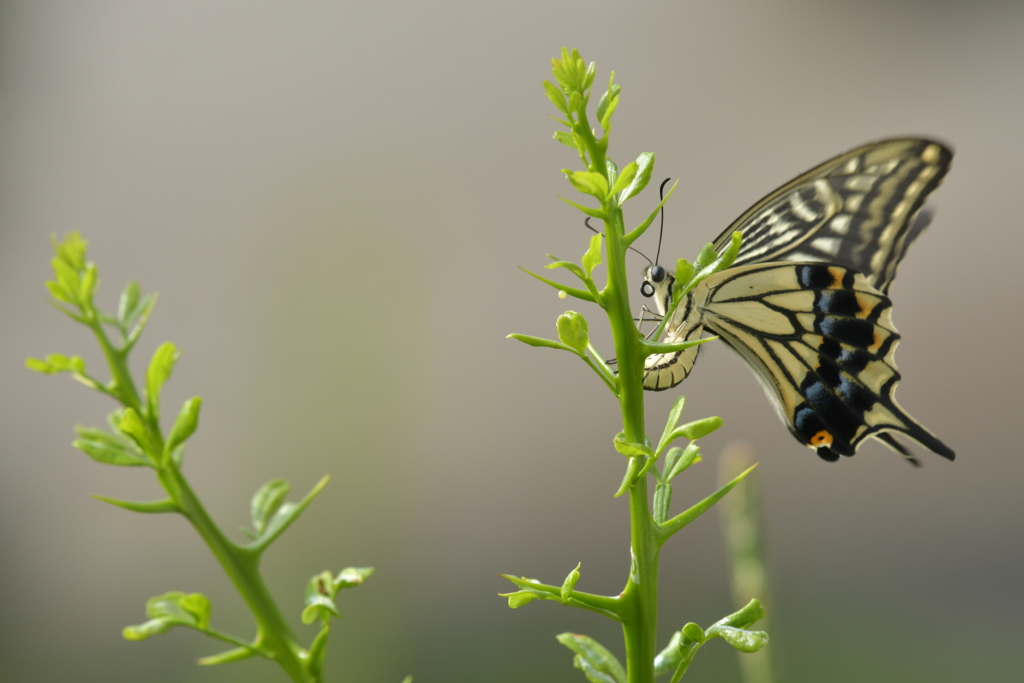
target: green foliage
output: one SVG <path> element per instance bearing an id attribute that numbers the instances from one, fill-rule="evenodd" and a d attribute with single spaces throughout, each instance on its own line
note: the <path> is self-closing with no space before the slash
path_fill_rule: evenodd
<path id="1" fill-rule="evenodd" d="M 682 678 L 698 650 L 709 641 L 717 638 L 723 640 L 739 652 L 748 653 L 757 652 L 768 644 L 768 635 L 762 631 L 752 631 L 748 628 L 766 615 L 759 601 L 755 599 L 750 601 L 744 608 L 720 620 L 705 630 L 693 622 L 685 624 L 680 631 L 674 633 L 667 647 L 658 654 L 655 660 L 654 673 L 659 676 L 673 671 L 671 683 L 676 683 Z"/>
<path id="2" fill-rule="evenodd" d="M 575 653 L 574 666 L 582 670 L 590 681 L 594 683 L 626 683 L 626 673 L 618 659 L 609 651 L 594 639 L 584 635 L 572 633 L 563 633 L 556 636 L 557 640 Z"/>
<path id="3" fill-rule="evenodd" d="M 142 295 L 138 284 L 130 281 L 121 294 L 116 317 L 106 316 L 94 306 L 93 297 L 98 277 L 97 266 L 87 261 L 87 242 L 75 231 L 60 241 L 54 238 L 53 280 L 46 283 L 55 307 L 93 332 L 109 365 L 110 381 L 102 382 L 89 375 L 82 357 L 56 354 L 26 360 L 27 367 L 43 374 L 67 373 L 80 382 L 114 399 L 119 406 L 109 416 L 110 431 L 78 425 L 73 445 L 95 461 L 114 466 L 152 467 L 167 498 L 143 503 L 93 495 L 98 500 L 136 513 L 179 513 L 196 529 L 251 609 L 256 625 L 256 636 L 248 640 L 217 631 L 211 625 L 211 604 L 199 593 L 170 592 L 151 598 L 146 605 L 147 622 L 125 628 L 122 635 L 129 640 L 143 640 L 178 627 L 190 628 L 232 645 L 230 650 L 199 660 L 204 665 L 223 664 L 257 656 L 275 661 L 294 682 L 320 683 L 330 620 L 340 615 L 334 601 L 339 590 L 361 585 L 373 569 L 348 567 L 334 577 L 327 571 L 313 577 L 308 587 L 303 622 L 321 621 L 321 627 L 308 649 L 301 646 L 268 591 L 258 569 L 262 553 L 295 521 L 329 481 L 326 476 L 298 503 L 285 501 L 291 486 L 282 479 L 272 480 L 258 490 L 250 503 L 253 530 L 244 530 L 251 542 L 244 545 L 229 540 L 210 518 L 181 471 L 184 445 L 197 431 L 202 399 L 196 396 L 184 402 L 166 439 L 160 421 L 162 388 L 170 378 L 181 353 L 169 341 L 157 347 L 146 369 L 144 395 L 139 393 L 129 368 L 128 356 L 144 328 L 156 302 L 155 294 Z M 111 327 L 119 338 L 115 343 L 107 333 Z"/>
<path id="4" fill-rule="evenodd" d="M 552 60 L 554 82 L 544 82 L 545 93 L 561 115 L 554 119 L 567 129 L 555 132 L 554 139 L 576 151 L 583 168 L 562 170 L 571 187 L 586 197 L 581 203 L 562 198 L 587 216 L 602 219 L 605 229 L 593 236 L 580 264 L 555 258 L 548 268 L 566 270 L 583 283 L 578 289 L 526 272 L 567 295 L 596 305 L 607 314 L 615 353 L 604 355 L 593 347 L 588 320 L 571 310 L 557 319 L 558 341 L 519 334 L 508 335 L 532 346 L 568 351 L 588 364 L 609 388 L 619 404 L 624 424 L 613 440 L 613 449 L 628 459 L 624 476 L 615 496 L 629 494 L 632 537 L 630 571 L 625 588 L 616 596 L 599 596 L 575 590 L 580 578 L 578 565 L 559 586 L 503 574 L 519 589 L 503 595 L 514 609 L 538 600 L 552 601 L 604 615 L 623 624 L 627 656 L 625 669 L 605 648 L 586 636 L 566 633 L 557 638 L 574 652 L 574 664 L 593 683 L 651 683 L 656 673 L 675 671 L 673 681 L 681 677 L 699 646 L 716 637 L 745 652 L 762 648 L 768 637 L 747 629 L 750 614 L 730 616 L 706 630 L 690 623 L 675 633 L 668 649 L 658 656 L 656 624 L 659 550 L 667 540 L 714 505 L 750 472 L 749 468 L 715 492 L 672 518 L 672 479 L 701 461 L 699 442 L 723 426 L 720 417 L 706 417 L 680 424 L 686 400 L 679 396 L 670 411 L 657 446 L 652 446 L 645 431 L 643 381 L 647 357 L 681 351 L 712 339 L 667 343 L 657 341 L 666 326 L 664 320 L 649 340 L 638 331 L 627 293 L 631 286 L 626 271 L 625 250 L 647 230 L 671 196 L 675 185 L 641 223 L 627 232 L 621 205 L 644 191 L 653 175 L 655 154 L 644 152 L 620 170 L 607 152 L 614 115 L 622 101 L 622 89 L 612 74 L 595 112 L 602 134 L 599 138 L 587 114 L 597 67 L 585 64 L 577 51 L 563 49 L 559 58 Z M 678 260 L 672 307 L 700 281 L 733 264 L 743 237 L 737 232 L 721 255 L 707 244 L 694 261 Z M 594 280 L 594 268 L 603 262 L 607 270 L 605 283 Z M 654 479 L 653 507 L 648 503 L 648 476 Z M 603 357 L 614 357 L 618 372 L 612 373 Z M 689 441 L 685 446 L 674 446 L 680 438 Z"/>
<path id="5" fill-rule="evenodd" d="M 182 592 L 170 592 L 148 599 L 146 606 L 146 615 L 150 620 L 140 625 L 124 627 L 123 633 L 124 639 L 137 641 L 164 633 L 176 626 L 183 626 L 202 631 L 208 631 L 212 608 L 208 599 L 200 593 L 186 594 Z"/>

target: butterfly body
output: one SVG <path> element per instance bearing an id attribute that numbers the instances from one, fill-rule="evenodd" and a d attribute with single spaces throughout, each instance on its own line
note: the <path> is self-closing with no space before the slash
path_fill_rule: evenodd
<path id="1" fill-rule="evenodd" d="M 853 454 L 864 440 L 873 436 L 910 459 L 908 451 L 891 436 L 900 432 L 949 460 L 954 453 L 898 405 L 893 394 L 900 378 L 893 356 L 900 337 L 891 321 L 891 302 L 886 293 L 909 243 L 924 226 L 913 222 L 926 197 L 947 171 L 952 154 L 943 146 L 929 140 L 903 139 L 870 144 L 825 163 L 763 198 L 713 243 L 723 249 L 734 230 L 743 232 L 743 243 L 732 267 L 709 276 L 684 295 L 666 325 L 665 342 L 699 339 L 705 330 L 720 337 L 749 364 L 793 436 L 830 462 Z M 646 362 L 644 387 L 651 390 L 665 390 L 683 381 L 695 364 L 698 346 L 680 352 L 650 356 Z M 674 279 L 657 265 L 646 269 L 644 295 L 653 295 L 660 315 L 668 314 Z"/>

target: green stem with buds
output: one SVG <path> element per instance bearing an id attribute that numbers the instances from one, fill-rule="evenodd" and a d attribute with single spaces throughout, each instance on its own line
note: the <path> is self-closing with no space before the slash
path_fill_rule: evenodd
<path id="1" fill-rule="evenodd" d="M 636 328 L 628 294 L 626 250 L 647 229 L 668 197 L 637 227 L 627 233 L 621 205 L 644 189 L 653 172 L 654 154 L 645 153 L 620 171 L 607 155 L 613 113 L 618 105 L 620 89 L 612 80 L 596 111 L 604 135 L 598 139 L 586 113 L 596 67 L 585 64 L 576 51 L 562 50 L 561 59 L 552 60 L 556 85 L 544 82 L 548 97 L 566 119 L 557 119 L 570 130 L 554 134 L 557 140 L 576 149 L 586 171 L 563 171 L 575 189 L 599 201 L 599 209 L 564 200 L 587 215 L 604 220 L 604 232 L 593 237 L 581 265 L 557 259 L 547 268 L 566 268 L 585 285 L 578 289 L 529 273 L 541 281 L 583 301 L 598 304 L 608 316 L 619 375 L 613 377 L 590 342 L 588 323 L 582 315 L 571 310 L 558 318 L 558 341 L 517 334 L 509 335 L 532 346 L 566 350 L 585 360 L 619 400 L 623 427 L 614 440 L 615 449 L 628 458 L 627 472 L 616 496 L 629 492 L 631 543 L 630 573 L 623 592 L 616 597 L 602 597 L 575 591 L 579 568 L 572 571 L 561 588 L 507 576 L 521 590 L 506 595 L 512 608 L 537 599 L 560 601 L 564 605 L 595 611 L 622 623 L 627 663 L 624 668 L 609 651 L 585 635 L 563 633 L 557 639 L 576 653 L 575 664 L 592 680 L 614 680 L 618 683 L 653 683 L 655 676 L 673 671 L 675 681 L 684 674 L 697 649 L 711 638 L 724 638 L 743 652 L 761 647 L 768 639 L 763 633 L 744 630 L 764 614 L 756 601 L 705 630 L 693 623 L 674 633 L 668 647 L 658 654 L 658 604 L 659 555 L 662 544 L 725 495 L 747 472 L 684 512 L 668 519 L 667 512 L 671 494 L 670 480 L 701 459 L 695 441 L 722 426 L 719 418 L 709 418 L 677 426 L 683 407 L 682 397 L 675 402 L 660 443 L 653 449 L 646 436 L 643 385 L 647 357 L 683 350 L 707 340 L 666 343 L 646 340 Z M 676 270 L 677 294 L 665 318 L 670 317 L 681 297 L 702 279 L 729 266 L 739 250 L 739 233 L 721 257 L 709 244 L 694 266 L 681 259 Z M 593 270 L 602 260 L 602 247 L 607 269 L 607 283 L 599 289 L 593 278 Z M 648 474 L 656 478 L 655 515 L 648 504 Z M 677 438 L 691 439 L 688 448 L 667 448 Z M 654 466 L 664 453 L 662 469 Z"/>

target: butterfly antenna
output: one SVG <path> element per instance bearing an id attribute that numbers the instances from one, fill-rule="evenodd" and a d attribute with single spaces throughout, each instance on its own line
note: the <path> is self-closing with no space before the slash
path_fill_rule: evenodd
<path id="1" fill-rule="evenodd" d="M 631 246 L 627 248 L 637 253 L 653 266 L 655 264 L 647 256 L 635 248 Z M 586 227 L 592 231 L 599 234 L 601 232 L 589 224 L 590 217 L 587 217 L 584 222 Z"/>
<path id="2" fill-rule="evenodd" d="M 656 258 L 653 265 L 659 263 L 664 227 L 664 205 L 660 210 L 660 223 L 658 247 L 656 254 Z M 660 201 L 664 202 L 664 188 L 672 178 L 666 178 L 661 184 L 659 188 L 659 195 Z"/>

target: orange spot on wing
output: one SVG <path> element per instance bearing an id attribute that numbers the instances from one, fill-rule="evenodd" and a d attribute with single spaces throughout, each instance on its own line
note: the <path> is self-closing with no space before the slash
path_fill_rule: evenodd
<path id="1" fill-rule="evenodd" d="M 810 440 L 812 447 L 820 447 L 822 446 L 831 447 L 833 443 L 833 436 L 826 430 L 821 430 L 812 436 Z"/>

